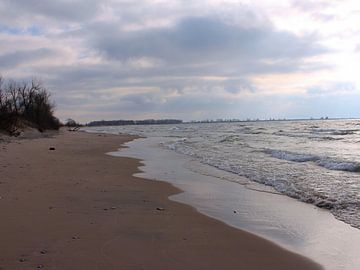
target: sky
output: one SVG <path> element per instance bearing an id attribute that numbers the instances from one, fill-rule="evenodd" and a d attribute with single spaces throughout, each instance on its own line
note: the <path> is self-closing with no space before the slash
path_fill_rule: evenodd
<path id="1" fill-rule="evenodd" d="M 62 120 L 71 118 L 84 123 L 92 120 L 170 118 L 197 120 L 226 118 L 248 119 L 331 117 L 360 117 L 360 30 L 360 2 L 355 0 L 260 0 L 256 1 L 206 0 L 191 1 L 149 0 L 136 1 L 126 0 L 0 0 L 0 73 L 3 77 L 19 80 L 40 79 L 49 90 L 56 105 L 56 115 Z"/>

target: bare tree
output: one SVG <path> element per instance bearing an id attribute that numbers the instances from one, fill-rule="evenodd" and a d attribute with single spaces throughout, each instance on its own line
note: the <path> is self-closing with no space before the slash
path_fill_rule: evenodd
<path id="1" fill-rule="evenodd" d="M 20 122 L 25 122 L 32 126 L 36 127 L 41 131 L 47 129 L 58 129 L 60 124 L 57 118 L 54 117 L 54 103 L 51 102 L 49 93 L 39 80 L 33 79 L 30 83 L 26 82 L 21 83 L 11 80 L 6 83 L 2 77 L 0 77 L 0 129 L 4 129 L 10 132 L 18 127 Z"/>

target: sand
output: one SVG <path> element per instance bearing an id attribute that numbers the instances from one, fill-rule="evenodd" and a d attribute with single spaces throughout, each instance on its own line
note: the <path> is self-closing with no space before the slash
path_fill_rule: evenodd
<path id="1" fill-rule="evenodd" d="M 189 206 L 168 200 L 168 196 L 181 191 L 167 183 L 142 179 L 131 176 L 138 171 L 139 160 L 109 156 L 104 153 L 116 150 L 121 144 L 134 138 L 126 135 L 103 135 L 62 131 L 58 134 L 48 138 L 14 140 L 0 145 L 0 269 L 160 269 L 265 269 L 269 270 L 274 269 L 322 269 L 319 265 L 303 257 L 288 251 L 268 241 L 243 231 L 228 226 L 223 223 L 200 214 Z M 48 150 L 52 146 L 56 150 Z"/>

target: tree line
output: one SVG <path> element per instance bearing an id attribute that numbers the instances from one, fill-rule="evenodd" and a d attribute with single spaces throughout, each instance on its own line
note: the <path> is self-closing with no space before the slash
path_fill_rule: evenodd
<path id="1" fill-rule="evenodd" d="M 8 132 L 12 134 L 16 133 L 19 128 L 29 126 L 37 129 L 42 132 L 47 129 L 59 129 L 61 123 L 54 115 L 54 110 L 55 104 L 51 101 L 49 92 L 39 80 L 34 79 L 29 82 L 24 81 L 20 82 L 12 80 L 6 80 L 2 77 L 0 77 L 0 129 Z"/>
<path id="2" fill-rule="evenodd" d="M 87 124 L 87 126 L 110 126 L 129 125 L 153 125 L 172 124 L 181 124 L 183 120 L 173 119 L 162 119 L 158 120 L 152 119 L 148 119 L 146 120 L 109 120 L 93 121 Z"/>

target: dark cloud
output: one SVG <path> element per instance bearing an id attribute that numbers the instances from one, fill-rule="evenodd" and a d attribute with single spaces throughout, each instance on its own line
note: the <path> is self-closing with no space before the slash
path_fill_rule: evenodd
<path id="1" fill-rule="evenodd" d="M 6 69 L 11 69 L 23 64 L 29 65 L 31 63 L 35 61 L 40 61 L 45 59 L 54 57 L 57 54 L 56 51 L 46 48 L 41 48 L 39 49 L 25 50 L 15 51 L 3 54 L 0 54 L 0 58 L 1 68 Z"/>
<path id="2" fill-rule="evenodd" d="M 156 110 L 158 108 L 163 104 L 167 102 L 166 98 L 163 93 L 141 93 L 139 94 L 130 94 L 123 97 L 119 100 L 119 105 L 125 110 L 138 111 L 142 111 L 143 112 Z"/>
<path id="3" fill-rule="evenodd" d="M 94 17 L 99 12 L 101 4 L 101 1 L 93 0 L 58 0 L 54 1 L 22 0 L 2 0 L 2 7 L 0 10 L 1 17 L 6 18 L 16 18 L 20 21 L 26 19 L 36 21 L 40 17 L 45 18 L 50 21 L 55 20 L 68 23 L 73 22 L 83 22 Z"/>
<path id="4" fill-rule="evenodd" d="M 241 62 L 254 62 L 277 59 L 297 59 L 323 53 L 325 49 L 317 44 L 314 36 L 307 36 L 299 37 L 289 32 L 279 31 L 267 26 L 252 28 L 229 24 L 217 19 L 203 17 L 199 18 L 183 18 L 175 26 L 135 31 L 122 31 L 109 24 L 100 24 L 92 25 L 89 31 L 95 34 L 90 39 L 91 45 L 110 59 L 124 60 L 133 57 L 149 57 L 158 58 L 172 64 L 182 64 L 186 63 L 197 64 L 216 64 L 224 61 L 233 65 L 241 65 Z"/>

